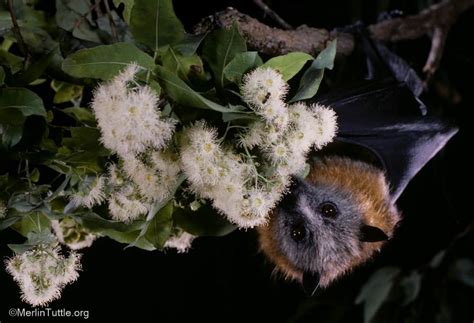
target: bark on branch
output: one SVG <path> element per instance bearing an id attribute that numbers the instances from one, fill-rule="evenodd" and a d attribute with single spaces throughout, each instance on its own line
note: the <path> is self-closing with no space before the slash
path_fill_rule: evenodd
<path id="1" fill-rule="evenodd" d="M 348 55 L 354 50 L 354 39 L 352 34 L 310 27 L 303 25 L 292 30 L 286 30 L 270 27 L 247 15 L 231 8 L 222 11 L 217 13 L 213 17 L 213 22 L 225 28 L 229 28 L 235 20 L 249 46 L 261 52 L 272 56 L 279 55 L 294 51 L 303 51 L 314 55 L 324 49 L 327 42 L 338 37 L 337 51 L 338 55 Z M 415 39 L 433 32 L 435 36 L 440 33 L 435 30 L 448 30 L 462 13 L 474 5 L 474 0 L 445 0 L 429 7 L 418 14 L 390 19 L 368 26 L 369 33 L 373 39 L 392 42 L 402 40 Z M 207 30 L 206 22 L 201 22 L 196 28 L 197 32 Z M 442 51 L 442 46 L 432 46 L 432 50 Z M 437 62 L 440 56 L 436 53 L 430 53 L 430 57 L 435 57 Z"/>

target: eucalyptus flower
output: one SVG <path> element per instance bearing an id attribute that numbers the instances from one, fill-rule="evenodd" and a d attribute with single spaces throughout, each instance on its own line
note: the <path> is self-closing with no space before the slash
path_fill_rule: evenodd
<path id="1" fill-rule="evenodd" d="M 130 64 L 125 69 L 109 82 L 101 84 L 94 92 L 92 107 L 101 132 L 101 141 L 105 146 L 123 158 L 141 153 L 150 148 L 160 149 L 166 146 L 174 131 L 175 123 L 174 119 L 162 117 L 158 107 L 158 98 L 154 91 L 147 85 L 138 85 L 135 80 L 135 76 L 140 68 L 135 64 Z"/>
<path id="2" fill-rule="evenodd" d="M 68 284 L 74 282 L 78 277 L 78 270 L 80 270 L 80 256 L 71 250 L 67 257 L 60 254 L 59 248 L 51 245 L 39 245 L 31 249 L 7 259 L 5 263 L 7 272 L 11 274 L 20 287 L 22 300 L 34 306 L 44 306 L 56 299 L 60 298 L 62 289 Z"/>

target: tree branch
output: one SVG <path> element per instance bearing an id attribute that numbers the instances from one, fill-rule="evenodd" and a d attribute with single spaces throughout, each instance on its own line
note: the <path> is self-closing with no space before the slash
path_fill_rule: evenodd
<path id="1" fill-rule="evenodd" d="M 30 55 L 27 47 L 22 36 L 20 28 L 17 21 L 13 6 L 12 0 L 7 0 L 7 4 L 13 27 L 13 32 L 18 42 L 18 45 L 20 50 L 24 56 L 24 64 L 26 65 L 30 57 L 29 58 Z"/>
<path id="2" fill-rule="evenodd" d="M 259 8 L 263 10 L 264 14 L 267 15 L 277 23 L 284 29 L 289 30 L 294 28 L 289 24 L 274 11 L 270 8 L 261 0 L 253 0 L 253 1 Z"/>
<path id="3" fill-rule="evenodd" d="M 305 25 L 300 26 L 292 30 L 286 30 L 270 27 L 247 15 L 232 8 L 228 8 L 203 21 L 195 27 L 195 31 L 199 33 L 208 30 L 210 21 L 225 28 L 229 28 L 235 21 L 250 47 L 270 56 L 279 55 L 294 51 L 301 51 L 315 55 L 325 48 L 328 41 L 338 37 L 337 50 L 338 56 L 348 55 L 354 50 L 354 37 L 348 33 L 309 27 Z M 380 41 L 391 42 L 418 38 L 425 35 L 433 33 L 434 38 L 430 56 L 427 62 L 427 72 L 433 73 L 439 62 L 444 45 L 446 32 L 462 13 L 474 5 L 474 0 L 445 0 L 429 7 L 418 14 L 390 19 L 368 26 L 369 33 L 372 38 Z"/>

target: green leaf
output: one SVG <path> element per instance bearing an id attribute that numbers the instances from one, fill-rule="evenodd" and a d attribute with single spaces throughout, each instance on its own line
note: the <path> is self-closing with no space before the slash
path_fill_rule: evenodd
<path id="1" fill-rule="evenodd" d="M 128 232 L 122 232 L 111 230 L 98 231 L 99 232 L 116 241 L 125 244 L 129 245 L 133 243 L 133 246 L 149 251 L 152 251 L 156 249 L 144 236 L 139 237 L 141 230 L 134 231 Z"/>
<path id="2" fill-rule="evenodd" d="M 6 114 L 12 111 L 18 111 L 25 117 L 36 115 L 46 117 L 46 111 L 44 108 L 43 103 L 40 97 L 33 92 L 25 88 L 2 88 L 0 91 L 0 122 L 4 120 L 2 114 L 5 113 Z"/>
<path id="3" fill-rule="evenodd" d="M 175 74 L 172 73 L 160 66 L 156 66 L 155 70 L 159 83 L 169 97 L 174 101 L 181 105 L 203 109 L 208 109 L 220 112 L 232 112 L 232 110 L 207 99 L 192 89 L 182 80 Z"/>
<path id="4" fill-rule="evenodd" d="M 415 271 L 413 271 L 408 276 L 403 278 L 400 282 L 404 295 L 404 299 L 402 305 L 405 306 L 413 302 L 418 296 L 421 289 L 421 284 L 422 278 L 421 274 Z"/>
<path id="5" fill-rule="evenodd" d="M 144 44 L 152 50 L 156 52 L 161 47 L 166 45 L 178 43 L 184 36 L 184 28 L 182 24 L 176 16 L 172 4 L 172 0 L 135 0 L 130 19 L 130 29 L 136 41 Z"/>
<path id="6" fill-rule="evenodd" d="M 198 35 L 190 34 L 186 33 L 183 40 L 179 43 L 173 46 L 174 49 L 180 53 L 185 56 L 190 56 L 195 54 L 202 41 L 203 41 L 208 34 L 206 33 Z"/>
<path id="7" fill-rule="evenodd" d="M 232 82 L 236 84 L 240 84 L 242 80 L 243 75 L 250 70 L 261 65 L 263 63 L 257 52 L 246 52 L 242 53 L 237 53 L 235 56 L 224 69 L 224 74 L 227 79 Z"/>
<path id="8" fill-rule="evenodd" d="M 82 107 L 71 107 L 60 110 L 77 121 L 85 123 L 89 125 L 95 124 L 95 119 L 90 109 Z"/>
<path id="9" fill-rule="evenodd" d="M 73 151 L 87 151 L 97 156 L 107 156 L 111 153 L 100 144 L 100 132 L 97 128 L 85 127 L 70 127 L 71 137 L 69 138 L 64 138 L 62 142 L 64 146 L 69 147 Z"/>
<path id="10" fill-rule="evenodd" d="M 23 132 L 23 128 L 22 126 L 6 125 L 2 125 L 0 122 L 0 126 L 1 144 L 6 147 L 12 147 L 19 143 L 22 137 Z"/>
<path id="11" fill-rule="evenodd" d="M 77 38 L 97 43 L 102 43 L 97 31 L 92 26 L 92 14 L 91 5 L 88 0 L 56 0 L 56 12 L 55 16 L 57 25 L 63 29 L 72 32 L 73 36 Z"/>
<path id="12" fill-rule="evenodd" d="M 466 258 L 462 258 L 457 260 L 451 267 L 449 271 L 449 277 L 462 283 L 473 288 L 474 288 L 474 262 L 470 259 Z"/>
<path id="13" fill-rule="evenodd" d="M 53 99 L 53 103 L 58 104 L 78 100 L 82 97 L 83 86 L 54 80 L 51 82 L 51 86 L 56 92 Z"/>
<path id="14" fill-rule="evenodd" d="M 394 279 L 399 275 L 401 269 L 394 267 L 384 267 L 376 271 L 369 279 L 362 288 L 355 301 L 356 304 L 364 303 L 364 322 L 367 323 L 371 322 L 380 308 L 387 299 L 394 283 Z"/>
<path id="15" fill-rule="evenodd" d="M 153 58 L 142 51 L 132 44 L 128 43 L 117 43 L 112 45 L 103 45 L 92 48 L 80 50 L 68 56 L 62 63 L 62 69 L 71 76 L 79 78 L 92 78 L 96 79 L 109 80 L 121 71 L 124 67 L 133 62 L 137 63 L 143 70 L 152 70 L 154 66 Z"/>
<path id="16" fill-rule="evenodd" d="M 14 74 L 22 70 L 23 66 L 23 59 L 20 57 L 10 53 L 0 48 L 0 64 L 9 68 L 12 74 Z"/>
<path id="17" fill-rule="evenodd" d="M 0 66 L 0 85 L 1 87 L 4 83 L 5 77 L 5 72 L 2 66 Z"/>
<path id="18" fill-rule="evenodd" d="M 77 222 L 86 228 L 94 232 L 106 232 L 110 230 L 118 232 L 131 232 L 135 231 L 140 230 L 143 225 L 144 221 L 142 220 L 138 220 L 131 223 L 126 224 L 122 222 L 111 220 L 104 218 L 97 214 L 93 212 L 88 212 L 84 213 L 71 213 L 67 215 L 71 217 Z"/>
<path id="19" fill-rule="evenodd" d="M 55 54 L 55 50 L 52 50 L 51 52 L 43 56 L 38 60 L 32 64 L 24 71 L 15 75 L 13 79 L 11 84 L 14 86 L 24 86 L 29 84 L 37 79 L 41 76 L 52 60 Z"/>
<path id="20" fill-rule="evenodd" d="M 230 29 L 221 29 L 213 31 L 206 39 L 203 48 L 203 59 L 207 61 L 213 73 L 217 86 L 224 87 L 224 69 L 232 60 L 236 54 L 244 52 L 247 50 L 246 43 L 242 36 L 239 33 L 237 25 L 234 23 Z"/>
<path id="21" fill-rule="evenodd" d="M 327 47 L 322 51 L 312 63 L 310 67 L 306 70 L 301 79 L 299 87 L 296 94 L 289 102 L 293 102 L 308 99 L 313 97 L 317 92 L 324 75 L 324 69 L 332 69 L 334 65 L 334 61 L 336 53 L 337 41 L 336 39 L 331 41 Z"/>
<path id="22" fill-rule="evenodd" d="M 209 206 L 205 205 L 193 212 L 190 208 L 182 209 L 176 209 L 173 215 L 174 220 L 176 225 L 191 234 L 198 236 L 224 236 L 234 231 L 237 227 L 228 221 Z"/>
<path id="23" fill-rule="evenodd" d="M 173 218 L 172 216 L 174 207 L 173 206 L 173 202 L 171 201 L 160 210 L 149 223 L 145 236 L 148 241 L 157 249 L 162 249 L 165 243 L 171 235 L 173 223 Z"/>
<path id="24" fill-rule="evenodd" d="M 114 5 L 117 7 L 122 3 L 124 4 L 123 16 L 125 21 L 129 24 L 130 22 L 130 20 L 132 9 L 134 5 L 135 0 L 113 0 Z"/>
<path id="25" fill-rule="evenodd" d="M 272 58 L 263 64 L 262 67 L 270 67 L 276 70 L 281 73 L 284 80 L 288 81 L 293 77 L 302 69 L 306 62 L 313 59 L 311 55 L 301 52 L 295 52 L 280 56 Z"/>
<path id="26" fill-rule="evenodd" d="M 25 237 L 27 237 L 29 233 L 33 232 L 40 233 L 40 232 L 49 231 L 50 227 L 50 221 L 46 215 L 41 212 L 33 212 L 29 213 L 25 213 L 21 220 L 12 225 L 12 228 L 18 232 Z"/>
<path id="27" fill-rule="evenodd" d="M 176 52 L 170 47 L 165 53 L 162 57 L 162 61 L 163 67 L 176 74 L 181 78 L 188 81 L 190 77 L 188 77 L 192 72 L 194 77 L 204 78 L 204 72 L 203 63 L 200 57 L 196 54 L 189 56 L 184 56 Z"/>
<path id="28" fill-rule="evenodd" d="M 0 231 L 10 227 L 23 218 L 23 215 L 18 214 L 15 216 L 9 216 L 0 220 Z"/>
<path id="29" fill-rule="evenodd" d="M 24 88 L 0 88 L 0 128 L 1 144 L 7 147 L 11 147 L 17 144 L 21 140 L 23 133 L 23 124 L 28 116 L 36 115 L 46 117 L 46 111 L 44 108 L 42 100 L 33 92 Z"/>

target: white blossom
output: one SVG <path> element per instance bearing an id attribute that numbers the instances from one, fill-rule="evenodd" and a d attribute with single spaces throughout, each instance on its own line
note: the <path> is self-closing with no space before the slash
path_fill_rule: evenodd
<path id="1" fill-rule="evenodd" d="M 314 104 L 309 107 L 314 112 L 317 122 L 317 130 L 318 136 L 314 146 L 319 149 L 327 144 L 333 140 L 336 134 L 337 130 L 337 118 L 335 113 L 333 109 L 318 104 Z"/>
<path id="2" fill-rule="evenodd" d="M 141 216 L 147 214 L 151 206 L 147 201 L 143 199 L 140 194 L 137 187 L 132 183 L 128 183 L 119 190 L 112 193 L 108 201 L 109 211 L 113 219 L 119 221 L 127 223 L 137 219 Z"/>
<path id="3" fill-rule="evenodd" d="M 105 198 L 105 176 L 88 176 L 80 183 L 79 187 L 79 191 L 73 193 L 69 195 L 69 198 L 75 207 L 82 206 L 90 208 L 103 202 Z"/>
<path id="4" fill-rule="evenodd" d="M 158 151 L 154 151 L 146 155 L 145 159 L 149 161 L 148 165 L 138 158 L 136 157 L 130 157 L 124 160 L 124 169 L 133 181 L 138 187 L 142 195 L 151 200 L 156 201 L 162 201 L 168 198 L 173 193 L 178 180 L 178 175 L 180 171 L 180 167 L 178 161 L 173 159 L 173 155 Z"/>
<path id="5" fill-rule="evenodd" d="M 180 233 L 169 238 L 165 243 L 164 247 L 167 248 L 171 248 L 176 249 L 178 253 L 184 253 L 188 251 L 191 246 L 192 242 L 195 238 L 195 236 L 184 231 Z"/>
<path id="6" fill-rule="evenodd" d="M 80 256 L 74 252 L 70 252 L 68 258 L 59 253 L 59 248 L 51 246 L 40 245 L 29 250 L 10 258 L 6 262 L 6 269 L 18 284 L 24 301 L 34 306 L 44 306 L 48 304 L 52 301 L 59 298 L 62 290 L 64 286 L 74 281 L 78 278 L 78 270 L 80 270 Z"/>
<path id="7" fill-rule="evenodd" d="M 157 105 L 158 97 L 150 87 L 134 85 L 134 77 L 138 70 L 137 64 L 131 64 L 117 76 L 109 82 L 101 85 L 95 90 L 92 105 L 101 133 L 101 140 L 103 145 L 124 158 L 143 152 L 148 148 L 160 149 L 166 146 L 174 131 L 175 121 L 169 118 L 161 118 Z"/>
<path id="8" fill-rule="evenodd" d="M 98 236 L 90 232 L 81 226 L 71 218 L 63 218 L 65 219 L 51 221 L 51 226 L 55 235 L 60 243 L 66 245 L 73 250 L 77 250 L 85 248 L 90 247 Z"/>
<path id="9" fill-rule="evenodd" d="M 288 84 L 283 79 L 280 73 L 271 68 L 264 68 L 260 67 L 245 75 L 243 81 L 241 92 L 246 102 L 252 107 L 258 109 L 262 108 L 269 100 L 283 100 L 288 90 Z"/>

